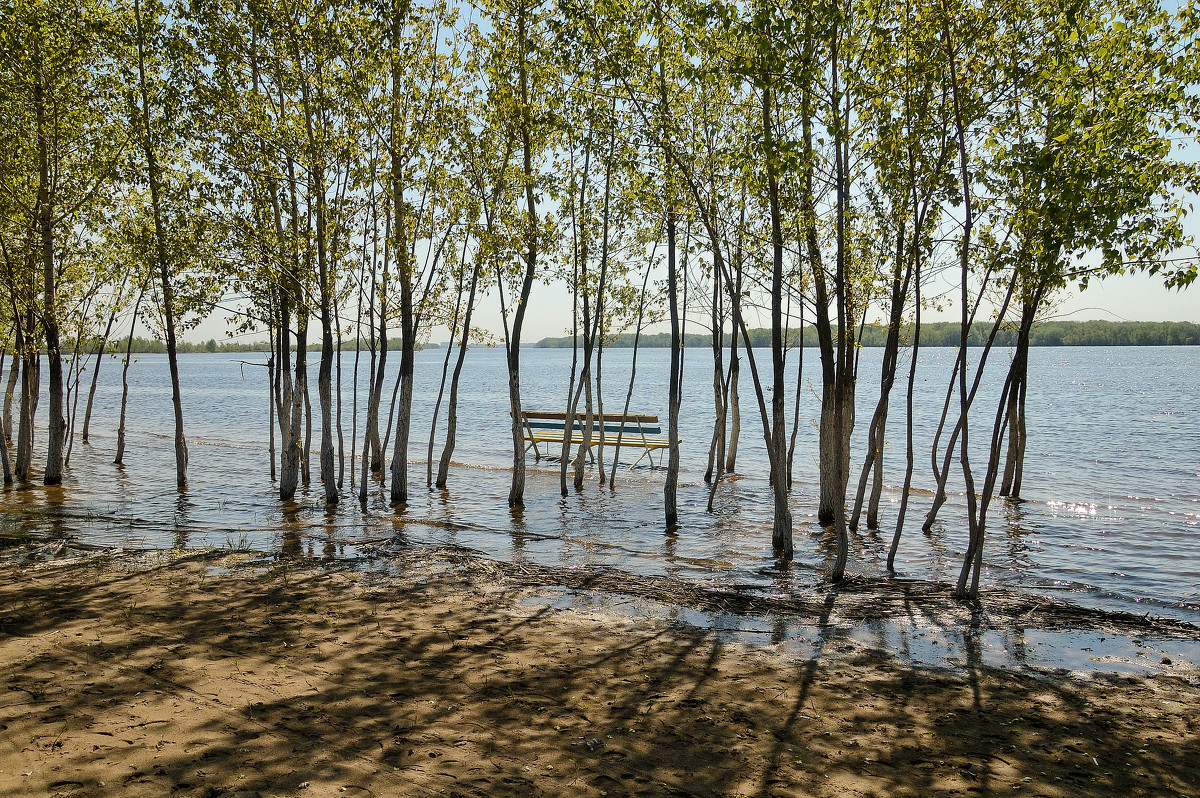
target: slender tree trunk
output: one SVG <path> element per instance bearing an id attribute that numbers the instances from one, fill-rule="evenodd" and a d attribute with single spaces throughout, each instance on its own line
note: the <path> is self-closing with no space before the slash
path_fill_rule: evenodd
<path id="1" fill-rule="evenodd" d="M 744 248 L 744 237 L 746 210 L 746 192 L 744 186 L 741 195 L 737 241 L 734 259 L 731 289 L 727 278 L 727 292 L 730 303 L 731 334 L 729 346 L 729 365 L 725 383 L 725 401 L 729 415 L 729 431 L 726 452 L 725 473 L 735 473 L 740 431 L 740 398 L 739 393 L 740 359 L 738 349 L 738 332 L 742 325 L 741 302 L 745 259 Z"/>
<path id="2" fill-rule="evenodd" d="M 906 398 L 906 469 L 897 516 L 896 525 L 887 560 L 887 568 L 889 572 L 894 571 L 894 563 L 901 537 L 911 491 L 912 478 L 915 466 L 914 421 L 913 417 L 915 384 L 920 341 L 921 321 L 921 254 L 914 246 L 913 250 L 914 296 L 914 331 L 911 349 Z"/>
<path id="3" fill-rule="evenodd" d="M 153 213 L 155 255 L 162 296 L 162 308 L 172 392 L 172 402 L 175 423 L 174 435 L 177 487 L 186 489 L 188 481 L 187 473 L 188 455 L 184 429 L 176 334 L 175 306 L 170 263 L 166 246 L 166 233 L 162 210 L 162 180 L 151 130 L 149 93 L 147 88 L 144 61 L 144 33 L 139 1 L 135 0 L 134 5 L 137 30 L 137 43 L 139 90 L 141 102 L 140 125 Z"/>
<path id="4" fill-rule="evenodd" d="M 385 233 L 382 276 L 373 294 L 378 293 L 378 328 L 375 336 L 376 348 L 372 350 L 375 370 L 368 402 L 367 416 L 365 420 L 367 449 L 370 453 L 370 473 L 381 478 L 383 471 L 383 446 L 380 438 L 379 425 L 379 414 L 385 382 L 386 364 L 388 349 L 388 293 L 390 289 L 391 229 L 391 211 L 389 207 L 385 214 Z M 365 501 L 365 493 L 361 498 Z"/>
<path id="5" fill-rule="evenodd" d="M 126 437 L 126 415 L 129 390 L 128 373 L 132 360 L 132 351 L 134 334 L 141 302 L 145 294 L 144 285 L 139 291 L 133 311 L 129 338 L 127 342 L 125 357 L 122 369 L 122 392 L 119 415 L 119 423 L 117 433 L 117 443 L 114 464 L 123 466 L 123 459 Z"/>
<path id="6" fill-rule="evenodd" d="M 822 462 L 828 454 L 831 460 L 831 478 L 823 493 L 822 503 L 827 509 L 831 505 L 836 544 L 836 556 L 831 578 L 835 583 L 843 580 L 848 557 L 849 542 L 845 501 L 849 470 L 849 446 L 854 423 L 855 364 L 856 358 L 850 309 L 850 286 L 847 272 L 848 248 L 846 224 L 849 213 L 849 94 L 843 94 L 839 81 L 839 31 L 835 31 L 832 61 L 833 109 L 838 118 L 834 137 L 837 187 L 835 300 L 837 309 L 837 357 L 833 386 L 833 407 L 829 449 L 821 452 Z M 842 111 L 841 98 L 846 101 L 846 109 Z"/>
<path id="7" fill-rule="evenodd" d="M 99 372 L 107 344 L 110 338 L 120 301 L 123 298 L 128 281 L 128 273 L 126 273 L 111 309 L 104 333 L 95 350 L 95 364 L 88 394 L 81 439 L 84 444 L 89 444 L 90 423 L 94 402 L 94 397 L 97 389 Z"/>
<path id="8" fill-rule="evenodd" d="M 20 351 L 18 346 L 14 350 L 5 390 L 2 419 L 2 434 L 4 443 L 11 444 L 13 436 L 13 423 L 12 410 L 18 377 L 20 372 Z M 14 326 L 19 324 L 19 318 L 14 321 Z"/>
<path id="9" fill-rule="evenodd" d="M 737 348 L 738 337 L 736 332 L 741 322 L 740 302 L 735 298 L 731 307 L 731 322 L 732 332 L 729 351 L 729 366 L 726 384 L 727 404 L 729 411 L 729 430 L 725 466 L 725 473 L 736 473 L 736 464 L 740 434 L 740 398 L 739 393 L 740 357 Z M 739 265 L 738 272 L 738 283 L 740 287 L 741 270 Z"/>
<path id="10" fill-rule="evenodd" d="M 268 388 L 268 404 L 269 460 L 270 481 L 274 482 L 277 478 L 276 459 L 277 455 L 275 431 L 275 420 L 276 404 L 275 400 L 276 386 L 275 382 L 276 376 L 273 352 L 274 346 L 272 342 L 272 354 L 268 356 L 267 364 Z"/>
<path id="11" fill-rule="evenodd" d="M 880 395 L 868 430 L 868 449 L 860 476 L 853 509 L 849 525 L 851 529 L 857 529 L 869 477 L 874 477 L 867 512 L 867 525 L 869 529 L 878 529 L 878 512 L 883 484 L 883 461 L 887 416 L 898 363 L 899 337 L 905 303 L 911 278 L 911 269 L 905 269 L 905 232 L 902 225 L 897 237 L 893 273 L 888 332 L 884 348 L 881 370 Z"/>
<path id="12" fill-rule="evenodd" d="M 34 98 L 39 166 L 37 200 L 37 213 L 43 287 L 42 323 L 46 342 L 49 377 L 49 426 L 46 464 L 43 477 L 45 485 L 56 485 L 62 483 L 66 422 L 64 412 L 64 381 L 57 308 L 57 274 L 54 253 L 55 241 L 54 237 L 53 200 L 51 193 L 51 166 L 49 160 L 49 139 L 52 134 L 46 115 L 44 76 L 36 76 L 34 86 Z"/>
<path id="13" fill-rule="evenodd" d="M 1022 302 L 1022 314 L 1013 358 L 1010 368 L 1011 389 L 1008 396 L 1007 415 L 1007 424 L 1009 435 L 1006 460 L 1000 495 L 1017 499 L 1020 494 L 1026 441 L 1025 402 L 1028 380 L 1028 364 L 1031 333 L 1036 314 L 1036 309 L 1040 301 L 1040 291 L 1033 301 Z"/>
<path id="14" fill-rule="evenodd" d="M 674 208 L 669 199 L 666 211 L 668 301 L 669 305 L 670 335 L 671 342 L 668 405 L 669 412 L 668 425 L 668 467 L 664 488 L 665 522 L 668 529 L 674 529 L 678 524 L 677 490 L 680 454 L 678 444 L 679 409 L 681 393 L 681 376 L 682 342 L 680 332 L 680 326 L 676 261 L 676 221 Z"/>
<path id="15" fill-rule="evenodd" d="M 426 487 L 433 487 L 433 454 L 441 406 L 445 393 L 451 358 L 454 351 L 453 341 L 459 330 L 460 318 L 464 313 L 462 306 L 464 283 L 464 270 L 469 241 L 469 237 L 464 237 L 462 252 L 457 274 L 455 307 L 450 327 L 451 339 L 448 343 L 439 384 L 439 389 L 433 412 L 427 448 L 426 463 Z"/>
<path id="16" fill-rule="evenodd" d="M 408 500 L 408 453 L 410 436 L 416 340 L 416 327 L 414 319 L 414 293 L 413 266 L 409 251 L 407 219 L 403 195 L 403 164 L 395 141 L 392 152 L 393 238 L 393 248 L 397 262 L 397 270 L 401 285 L 401 358 L 399 372 L 399 406 L 395 421 L 395 441 L 392 455 L 390 497 L 392 506 L 406 505 Z M 400 62 L 393 61 L 393 81 L 398 85 Z M 398 105 L 398 97 L 393 102 Z"/>
<path id="17" fill-rule="evenodd" d="M 714 425 L 710 442 L 708 459 L 704 479 L 706 483 L 712 483 L 715 473 L 720 479 L 722 469 L 717 467 L 718 458 L 723 460 L 724 454 L 727 419 L 724 398 L 723 327 L 723 320 L 721 314 L 721 284 L 719 272 L 714 271 L 712 295 L 710 309 L 710 322 L 712 338 L 713 360 Z"/>
<path id="18" fill-rule="evenodd" d="M 458 354 L 451 381 L 450 395 L 447 410 L 447 426 L 445 443 L 439 461 L 436 488 L 446 488 L 448 473 L 456 441 L 457 411 L 460 379 L 467 351 L 477 287 L 483 261 L 477 254 L 471 276 L 468 297 L 463 322 Z"/>
<path id="19" fill-rule="evenodd" d="M 64 468 L 69 468 L 73 446 L 75 427 L 78 416 L 78 407 L 82 364 L 79 349 L 79 340 L 77 337 L 68 373 L 66 397 L 69 410 L 67 421 L 66 437 L 67 443 L 64 458 Z"/>
<path id="20" fill-rule="evenodd" d="M 800 424 L 800 412 L 803 389 L 805 332 L 804 325 L 805 324 L 803 298 L 800 299 L 799 336 L 797 350 L 798 364 L 794 402 L 792 428 L 787 457 L 787 482 L 788 490 L 791 491 L 793 484 L 793 473 L 794 457 Z"/>
<path id="21" fill-rule="evenodd" d="M 568 497 L 567 475 L 569 456 L 581 383 L 577 383 L 577 373 L 579 364 L 580 300 L 580 260 L 578 253 L 577 242 L 573 242 L 572 275 L 572 356 L 565 402 L 564 433 L 560 449 L 559 468 L 560 496 L 564 498 Z M 577 212 L 574 205 L 574 191 L 571 195 L 572 232 L 577 236 L 578 232 L 578 223 Z M 535 446 L 535 458 L 537 450 Z"/>
<path id="22" fill-rule="evenodd" d="M 0 465 L 3 471 L 3 484 L 5 487 L 13 485 L 13 476 L 8 447 L 7 439 L 0 439 Z M 0 374 L 3 374 L 4 361 L 7 355 L 7 345 L 3 348 L 0 348 Z M 15 355 L 12 362 L 16 363 Z"/>
<path id="23" fill-rule="evenodd" d="M 622 418 L 628 417 L 630 410 L 637 369 L 637 362 L 644 317 L 647 290 L 650 273 L 653 268 L 657 250 L 658 242 L 657 235 L 647 267 L 639 297 L 638 315 L 632 354 L 630 379 L 625 400 Z M 614 447 L 612 466 L 609 472 L 609 491 L 615 490 L 615 477 L 618 465 L 624 427 L 622 423 L 618 428 L 618 432 Z"/>
<path id="24" fill-rule="evenodd" d="M 301 465 L 301 476 L 303 484 L 307 486 L 311 484 L 311 461 L 313 424 L 312 423 L 312 409 L 309 386 L 307 375 L 307 365 L 305 356 L 305 375 L 303 380 L 299 381 L 303 403 L 304 421 L 304 443 L 302 448 Z"/>
<path id="25" fill-rule="evenodd" d="M 762 125 L 767 152 L 766 165 L 772 241 L 771 314 L 772 386 L 770 445 L 771 480 L 774 497 L 774 511 L 772 541 L 774 553 L 786 563 L 793 559 L 792 517 L 788 503 L 788 490 L 786 468 L 787 450 L 785 406 L 786 400 L 785 377 L 785 347 L 783 321 L 783 240 L 779 191 L 774 148 L 774 123 L 772 111 L 773 90 L 767 85 L 762 90 Z"/>
<path id="26" fill-rule="evenodd" d="M 339 501 L 335 461 L 333 425 L 333 393 L 332 388 L 334 351 L 331 301 L 332 287 L 326 247 L 325 190 L 323 176 L 314 174 L 317 201 L 316 216 L 316 242 L 318 269 L 321 335 L 321 353 L 318 376 L 319 409 L 321 430 L 320 457 L 320 475 L 324 490 L 325 506 L 335 506 Z M 323 171 L 323 167 L 318 167 L 314 172 Z"/>
<path id="27" fill-rule="evenodd" d="M 514 467 L 508 502 L 510 507 L 524 507 L 525 475 L 524 440 L 522 432 L 520 382 L 520 347 L 524 318 L 536 273 L 539 248 L 538 218 L 534 187 L 532 125 L 528 65 L 525 57 L 526 43 L 526 7 L 521 3 L 517 16 L 518 49 L 521 54 L 518 72 L 521 107 L 521 137 L 527 220 L 525 270 L 519 299 L 507 343 L 507 358 Z"/>

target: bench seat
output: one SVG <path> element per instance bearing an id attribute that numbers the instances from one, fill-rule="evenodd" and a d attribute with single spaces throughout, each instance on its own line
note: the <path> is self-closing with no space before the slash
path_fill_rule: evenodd
<path id="1" fill-rule="evenodd" d="M 589 451 L 602 445 L 606 447 L 616 447 L 619 441 L 621 448 L 643 449 L 642 455 L 630 466 L 635 465 L 652 452 L 669 447 L 670 441 L 663 433 L 657 414 L 606 415 L 601 426 L 599 417 L 593 417 L 590 427 Z M 533 449 L 537 459 L 543 457 L 538 444 L 547 444 L 547 456 L 551 456 L 548 444 L 558 444 L 561 448 L 567 426 L 567 414 L 563 412 L 529 410 L 522 413 L 522 425 L 527 446 L 526 450 Z M 577 414 L 571 424 L 571 437 L 570 444 L 577 447 L 583 445 L 585 429 L 588 425 L 586 414 Z"/>

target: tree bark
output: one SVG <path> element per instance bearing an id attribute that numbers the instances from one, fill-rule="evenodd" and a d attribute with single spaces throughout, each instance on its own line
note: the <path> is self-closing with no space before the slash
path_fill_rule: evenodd
<path id="1" fill-rule="evenodd" d="M 177 346 L 174 294 L 166 245 L 166 234 L 162 211 L 162 180 L 152 136 L 150 118 L 150 105 L 144 63 L 144 32 L 139 0 L 133 0 L 137 30 L 137 47 L 139 90 L 141 101 L 140 125 L 153 213 L 155 255 L 162 296 L 162 308 L 172 392 L 172 405 L 174 413 L 174 439 L 177 487 L 186 489 L 188 481 L 187 473 L 188 453 L 184 430 Z"/>
<path id="2" fill-rule="evenodd" d="M 139 291 L 133 311 L 129 338 L 127 342 L 125 357 L 122 370 L 122 393 L 120 407 L 116 449 L 114 464 L 123 466 L 123 458 L 126 436 L 126 415 L 129 390 L 128 373 L 132 360 L 132 350 L 134 334 L 141 302 L 145 294 L 144 285 Z"/>
<path id="3" fill-rule="evenodd" d="M 440 458 L 435 486 L 439 488 L 446 488 L 449 468 L 456 442 L 458 395 L 460 379 L 466 355 L 476 294 L 483 259 L 477 257 L 473 266 L 466 308 L 463 320 L 461 337 L 458 354 L 451 381 L 450 395 L 447 410 L 447 426 L 445 442 Z"/>
<path id="4" fill-rule="evenodd" d="M 64 412 L 64 381 L 57 310 L 57 274 L 54 253 L 53 197 L 51 190 L 51 170 L 49 151 L 50 124 L 46 117 L 45 76 L 38 75 L 34 84 L 34 100 L 37 129 L 38 163 L 37 217 L 43 285 L 42 324 L 47 348 L 49 408 L 47 456 L 43 479 L 45 485 L 56 485 L 62 483 L 66 422 Z"/>
<path id="5" fill-rule="evenodd" d="M 520 370 L 520 346 L 523 324 L 536 271 L 539 247 L 538 219 L 534 187 L 532 121 L 528 63 L 526 59 L 526 6 L 522 3 L 518 6 L 517 23 L 518 50 L 520 54 L 519 69 L 519 88 L 521 103 L 521 122 L 522 164 L 527 214 L 525 272 L 522 280 L 520 296 L 507 342 L 507 359 L 514 467 L 508 501 L 509 507 L 516 508 L 524 506 L 525 470 L 524 445 L 521 420 Z"/>

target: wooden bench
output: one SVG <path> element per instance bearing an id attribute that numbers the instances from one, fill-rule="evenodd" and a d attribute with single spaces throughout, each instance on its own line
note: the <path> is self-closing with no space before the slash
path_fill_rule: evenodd
<path id="1" fill-rule="evenodd" d="M 663 433 L 657 415 L 645 414 L 613 415 L 605 414 L 602 425 L 600 417 L 594 416 L 590 425 L 589 454 L 595 459 L 590 450 L 599 446 L 627 448 L 638 448 L 644 451 L 631 465 L 631 469 L 645 458 L 653 464 L 650 453 L 669 447 L 669 440 Z M 538 444 L 546 444 L 546 457 L 553 456 L 550 445 L 558 444 L 560 453 L 567 427 L 567 412 L 559 412 L 530 410 L 522 412 L 522 424 L 527 451 L 532 448 L 536 459 L 543 457 Z M 571 445 L 578 446 L 583 445 L 587 419 L 585 414 L 577 413 L 571 426 Z"/>

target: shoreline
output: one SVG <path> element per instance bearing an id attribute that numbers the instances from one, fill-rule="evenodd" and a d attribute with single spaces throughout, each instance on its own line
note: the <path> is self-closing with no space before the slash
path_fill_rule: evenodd
<path id="1" fill-rule="evenodd" d="M 955 671 L 910 664 L 889 653 L 832 639 L 802 657 L 780 645 L 753 645 L 648 614 L 562 606 L 553 589 L 525 583 L 494 565 L 418 551 L 369 570 L 210 551 L 86 557 L 19 567 L 0 565 L 1 795 L 599 795 L 1146 795 L 1193 795 L 1200 781 L 1199 687 L 1178 676 L 1092 674 L 1083 679 L 971 665 Z"/>

